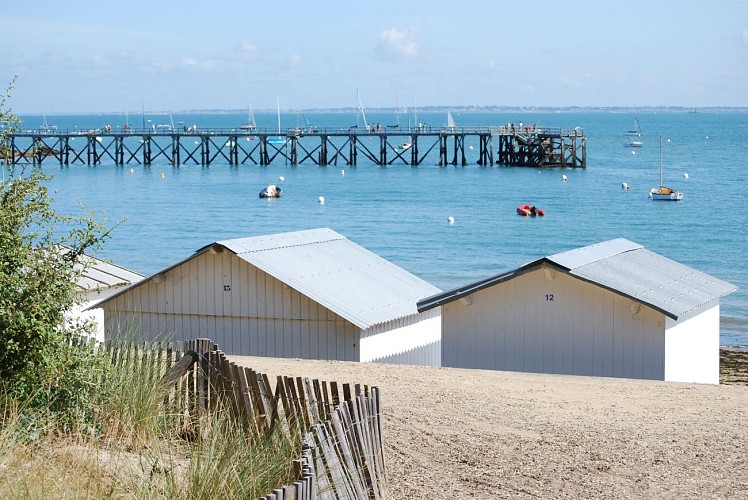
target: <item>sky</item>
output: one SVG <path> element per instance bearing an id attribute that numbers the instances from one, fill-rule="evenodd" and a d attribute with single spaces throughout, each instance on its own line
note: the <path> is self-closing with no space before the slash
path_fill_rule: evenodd
<path id="1" fill-rule="evenodd" d="M 17 76 L 8 104 L 16 114 L 210 110 L 275 109 L 277 99 L 285 110 L 355 107 L 359 93 L 364 107 L 481 106 L 565 107 L 664 106 L 705 107 L 748 106 L 748 0 L 625 1 L 616 3 L 597 0 L 453 1 L 405 2 L 401 0 L 343 1 L 153 1 L 131 0 L 120 2 L 40 0 L 30 3 L 13 0 L 0 0 L 0 85 L 6 87 Z"/>

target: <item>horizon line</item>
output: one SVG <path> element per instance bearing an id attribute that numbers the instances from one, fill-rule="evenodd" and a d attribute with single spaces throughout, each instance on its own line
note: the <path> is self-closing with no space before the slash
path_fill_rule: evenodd
<path id="1" fill-rule="evenodd" d="M 652 105 L 642 106 L 519 106 L 494 105 L 427 105 L 417 107 L 418 111 L 424 112 L 435 111 L 510 111 L 533 112 L 577 112 L 581 111 L 594 112 L 668 111 L 675 112 L 723 111 L 736 112 L 748 112 L 748 106 L 696 106 L 668 105 L 656 106 Z M 213 113 L 218 114 L 239 113 L 246 112 L 243 108 L 197 108 L 177 110 L 147 110 L 145 114 Z M 112 110 L 108 111 L 77 111 L 55 112 L 48 113 L 42 112 L 16 113 L 20 115 L 33 116 L 42 115 L 55 116 L 100 114 L 105 115 L 124 114 L 126 110 Z M 353 106 L 330 108 L 309 108 L 281 109 L 282 112 L 323 112 L 334 113 L 353 112 L 359 109 Z M 409 107 L 366 107 L 369 112 L 396 112 L 404 113 L 413 108 Z M 253 110 L 262 113 L 276 113 L 278 109 L 272 108 Z M 143 112 L 129 113 L 134 116 L 143 115 Z"/>

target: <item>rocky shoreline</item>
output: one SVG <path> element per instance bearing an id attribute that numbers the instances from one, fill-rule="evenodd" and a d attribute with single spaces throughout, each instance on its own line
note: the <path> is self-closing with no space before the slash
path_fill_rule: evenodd
<path id="1" fill-rule="evenodd" d="M 730 346 L 720 348 L 720 384 L 733 385 L 748 385 L 748 346 Z"/>

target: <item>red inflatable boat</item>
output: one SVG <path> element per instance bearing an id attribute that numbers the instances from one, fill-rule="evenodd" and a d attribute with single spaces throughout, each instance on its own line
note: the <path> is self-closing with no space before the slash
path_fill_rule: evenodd
<path id="1" fill-rule="evenodd" d="M 523 204 L 518 206 L 516 210 L 517 214 L 524 216 L 544 216 L 545 214 L 544 210 L 538 208 L 530 205 Z"/>

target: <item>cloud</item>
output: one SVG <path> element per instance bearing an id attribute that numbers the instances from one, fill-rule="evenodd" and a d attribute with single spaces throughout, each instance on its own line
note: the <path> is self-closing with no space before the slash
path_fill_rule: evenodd
<path id="1" fill-rule="evenodd" d="M 565 85 L 574 88 L 582 88 L 582 82 L 581 78 L 574 76 L 566 74 L 558 75 L 558 80 Z"/>
<path id="2" fill-rule="evenodd" d="M 250 41 L 246 39 L 242 39 L 235 47 L 236 51 L 249 56 L 255 56 L 259 54 L 260 50 L 258 46 L 254 44 Z"/>
<path id="3" fill-rule="evenodd" d="M 748 30 L 744 30 L 742 34 L 742 39 L 744 43 L 748 44 Z"/>
<path id="4" fill-rule="evenodd" d="M 118 47 L 110 51 L 105 47 L 97 47 L 96 51 L 89 54 L 78 52 L 66 53 L 48 50 L 21 58 L 13 54 L 9 55 L 11 67 L 25 75 L 31 73 L 48 78 L 63 78 L 72 82 L 82 79 L 104 78 L 113 79 L 138 78 L 150 81 L 163 77 L 183 78 L 187 74 L 190 78 L 211 77 L 244 71 L 250 67 L 254 68 L 263 57 L 263 50 L 248 40 L 233 40 L 226 45 L 211 49 L 203 47 L 192 48 L 178 47 L 173 50 L 166 46 L 157 51 L 143 53 L 130 47 Z M 299 64 L 303 61 L 300 56 L 292 56 L 291 65 Z"/>
<path id="5" fill-rule="evenodd" d="M 293 66 L 297 66 L 302 63 L 302 56 L 298 54 L 294 54 L 289 58 L 289 63 Z"/>
<path id="6" fill-rule="evenodd" d="M 205 54 L 201 57 L 189 56 L 180 56 L 174 60 L 154 61 L 152 65 L 159 73 L 165 74 L 178 73 L 184 71 L 189 71 L 193 73 L 213 73 L 224 70 L 228 71 L 244 68 L 249 61 L 257 58 L 262 53 L 258 47 L 247 40 L 241 40 L 234 45 L 233 50 L 227 51 L 223 53 Z"/>
<path id="7" fill-rule="evenodd" d="M 380 57 L 388 59 L 415 59 L 421 55 L 421 45 L 416 41 L 415 37 L 417 29 L 409 29 L 399 30 L 395 28 L 391 28 L 381 32 L 379 38 L 376 48 L 376 52 Z"/>
<path id="8" fill-rule="evenodd" d="M 109 59 L 105 56 L 96 54 L 96 55 L 91 56 L 90 61 L 91 64 L 95 66 L 102 66 L 107 67 L 111 66 Z"/>
<path id="9" fill-rule="evenodd" d="M 171 72 L 175 69 L 176 65 L 170 62 L 165 62 L 155 61 L 145 66 L 146 70 L 150 68 L 157 73 L 162 74 L 167 74 Z"/>

